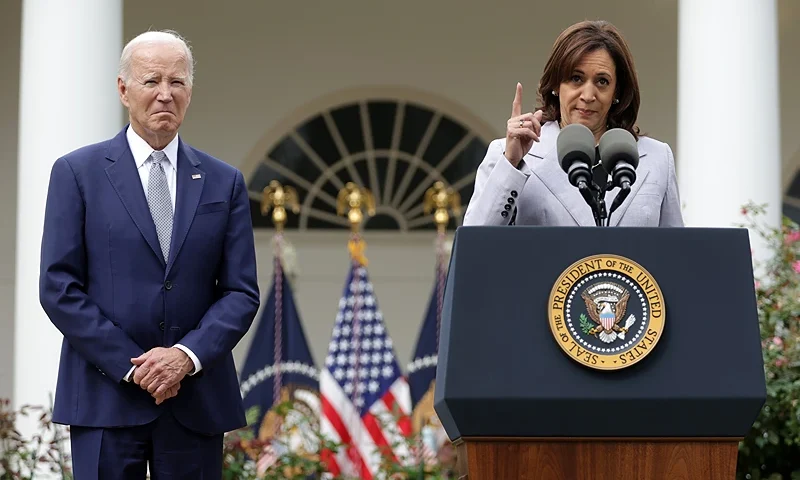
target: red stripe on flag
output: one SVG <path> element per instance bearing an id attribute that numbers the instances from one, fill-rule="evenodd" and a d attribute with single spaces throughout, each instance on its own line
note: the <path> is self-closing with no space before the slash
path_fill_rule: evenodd
<path id="1" fill-rule="evenodd" d="M 361 474 L 361 478 L 365 480 L 372 480 L 373 477 L 356 446 L 353 445 L 351 436 L 348 430 L 344 424 L 338 412 L 323 394 L 321 395 L 322 413 L 328 420 L 339 435 L 341 444 L 344 446 L 348 457 L 352 463 L 356 465 Z"/>
<path id="2" fill-rule="evenodd" d="M 382 457 L 388 453 L 391 453 L 392 459 L 395 463 L 397 461 L 396 454 L 392 451 L 392 447 L 388 442 L 383 434 L 382 428 L 375 417 L 370 413 L 366 413 L 362 419 L 367 431 L 373 439 L 379 452 L 381 452 Z"/>
<path id="3" fill-rule="evenodd" d="M 365 480 L 373 480 L 373 476 L 371 472 L 366 464 L 362 459 L 358 451 L 357 447 L 351 445 L 347 450 L 348 456 L 353 464 L 355 464 L 361 473 L 360 479 Z"/>
<path id="4" fill-rule="evenodd" d="M 325 449 L 321 452 L 320 457 L 321 461 L 326 465 L 327 471 L 335 476 L 341 475 L 341 470 L 338 464 L 332 451 L 327 449 Z"/>
<path id="5" fill-rule="evenodd" d="M 324 395 L 321 395 L 322 411 L 323 415 L 328 419 L 340 437 L 341 443 L 348 444 L 352 442 L 349 432 L 340 417 L 337 410 L 332 405 Z"/>
<path id="6" fill-rule="evenodd" d="M 410 416 L 406 414 L 402 410 L 391 391 L 387 390 L 386 394 L 383 397 L 383 401 L 389 411 L 393 415 L 400 415 L 397 418 L 397 424 L 402 434 L 407 437 L 411 435 L 412 429 Z M 396 410 L 399 413 L 395 413 Z"/>

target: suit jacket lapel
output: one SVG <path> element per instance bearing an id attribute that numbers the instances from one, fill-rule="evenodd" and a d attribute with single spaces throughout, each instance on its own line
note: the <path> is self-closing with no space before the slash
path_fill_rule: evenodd
<path id="1" fill-rule="evenodd" d="M 136 168 L 135 161 L 128 145 L 125 135 L 126 129 L 123 129 L 110 143 L 105 158 L 114 162 L 105 169 L 108 178 L 134 223 L 141 233 L 159 260 L 164 264 L 164 260 L 153 221 L 139 174 Z"/>
<path id="2" fill-rule="evenodd" d="M 647 155 L 641 152 L 639 156 L 640 160 L 639 166 L 636 170 L 637 178 L 627 197 L 619 207 L 611 214 L 610 223 L 611 226 L 617 226 L 621 220 L 629 206 L 644 183 L 650 172 L 649 166 L 646 162 L 642 164 L 641 159 Z M 611 191 L 606 193 L 606 203 L 607 209 L 610 209 L 614 199 L 620 191 L 619 187 Z"/>
<path id="3" fill-rule="evenodd" d="M 179 140 L 176 182 L 176 201 L 171 248 L 166 273 L 168 274 L 173 265 L 180 251 L 192 222 L 203 190 L 205 179 L 205 172 L 199 169 L 200 162 L 192 150 L 183 141 Z"/>
<path id="4" fill-rule="evenodd" d="M 536 175 L 565 208 L 578 226 L 594 226 L 595 224 L 591 208 L 585 201 L 577 188 L 571 185 L 565 172 L 560 168 L 557 155 L 556 141 L 560 129 L 556 122 L 547 122 L 542 128 L 541 137 L 543 141 L 535 143 L 525 160 L 530 167 L 531 172 Z"/>

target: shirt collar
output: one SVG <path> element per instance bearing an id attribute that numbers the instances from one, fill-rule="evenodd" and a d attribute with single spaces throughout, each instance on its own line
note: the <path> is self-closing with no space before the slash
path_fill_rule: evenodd
<path id="1" fill-rule="evenodd" d="M 154 150 L 149 144 L 136 133 L 129 124 L 126 133 L 127 140 L 136 165 L 137 169 L 141 167 L 147 160 Z M 173 169 L 176 169 L 177 161 L 177 156 L 179 140 L 179 135 L 176 135 L 173 139 L 163 150 L 167 157 Z"/>

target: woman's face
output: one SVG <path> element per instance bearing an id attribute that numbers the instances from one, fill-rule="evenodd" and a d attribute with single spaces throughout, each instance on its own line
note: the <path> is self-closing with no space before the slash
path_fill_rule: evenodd
<path id="1" fill-rule="evenodd" d="M 571 74 L 568 80 L 560 84 L 558 92 L 560 105 L 562 127 L 569 124 L 578 123 L 585 125 L 599 138 L 606 129 L 608 113 L 613 103 L 616 89 L 616 71 L 614 62 L 608 52 L 601 48 L 588 53 L 584 56 Z"/>

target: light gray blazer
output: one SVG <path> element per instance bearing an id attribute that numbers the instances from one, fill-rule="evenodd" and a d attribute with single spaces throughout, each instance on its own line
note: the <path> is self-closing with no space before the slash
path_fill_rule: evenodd
<path id="1" fill-rule="evenodd" d="M 516 213 L 515 225 L 568 226 L 595 226 L 592 210 L 575 187 L 569 183 L 567 175 L 560 167 L 557 156 L 556 141 L 560 128 L 556 122 L 547 122 L 542 127 L 540 139 L 523 158 L 517 170 L 504 156 L 505 138 L 493 140 L 488 147 L 486 155 L 477 171 L 473 193 L 465 213 L 463 225 L 508 225 Z M 648 137 L 639 137 L 638 144 L 640 161 L 636 171 L 637 178 L 627 198 L 611 216 L 609 226 L 662 227 L 684 227 L 680 204 L 673 154 L 669 145 Z M 620 188 L 606 192 L 605 200 L 607 212 Z"/>

